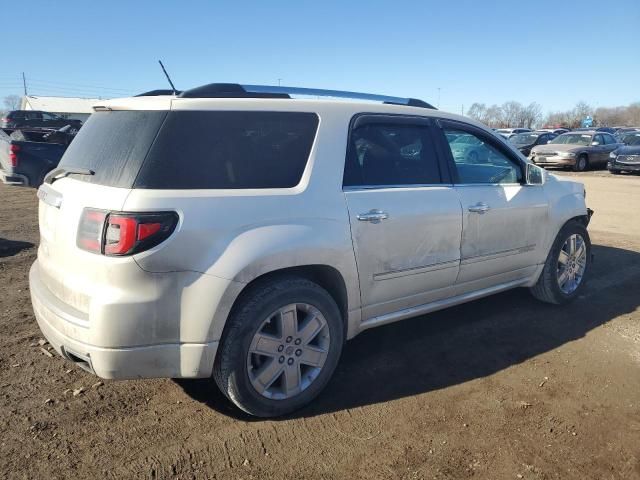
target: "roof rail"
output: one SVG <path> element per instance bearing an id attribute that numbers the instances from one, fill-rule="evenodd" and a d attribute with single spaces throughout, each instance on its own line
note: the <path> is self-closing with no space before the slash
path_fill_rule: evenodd
<path id="1" fill-rule="evenodd" d="M 250 85 L 214 83 L 181 92 L 179 96 L 183 98 L 290 98 L 294 95 L 317 97 L 339 98 L 363 100 L 390 104 L 411 106 L 424 108 L 435 109 L 432 105 L 419 99 L 389 96 L 355 92 L 282 86 Z"/>
<path id="2" fill-rule="evenodd" d="M 158 90 L 153 90 L 141 93 L 142 94 L 135 95 L 136 97 L 149 96 L 157 96 L 174 95 L 174 91 L 173 90 L 165 89 L 156 89 Z M 182 92 L 178 91 L 177 93 L 179 94 Z"/>

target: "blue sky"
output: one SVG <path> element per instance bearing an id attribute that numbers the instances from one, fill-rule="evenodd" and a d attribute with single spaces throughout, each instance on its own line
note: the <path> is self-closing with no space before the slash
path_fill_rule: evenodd
<path id="1" fill-rule="evenodd" d="M 167 86 L 156 59 L 162 58 L 178 88 L 182 89 L 216 81 L 276 85 L 280 78 L 283 85 L 350 90 L 421 98 L 436 105 L 440 88 L 440 108 L 457 112 L 475 102 L 491 104 L 511 100 L 540 103 L 545 111 L 570 108 L 581 99 L 595 106 L 623 105 L 640 100 L 640 0 L 592 1 L 421 1 L 274 1 L 270 2 L 194 1 L 68 1 L 62 2 L 27 0 L 12 3 L 10 19 L 3 21 L 4 44 L 0 74 L 0 96 L 22 93 L 21 72 L 26 74 L 30 94 L 74 96 L 119 96 Z"/>

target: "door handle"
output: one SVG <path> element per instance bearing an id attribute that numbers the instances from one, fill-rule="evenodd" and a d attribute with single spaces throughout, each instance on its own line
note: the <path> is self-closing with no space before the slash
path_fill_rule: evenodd
<path id="1" fill-rule="evenodd" d="M 474 213 L 483 214 L 490 210 L 490 207 L 485 203 L 480 202 L 475 205 L 473 205 L 468 207 L 468 211 Z"/>
<path id="2" fill-rule="evenodd" d="M 373 209 L 366 213 L 362 213 L 357 215 L 357 219 L 360 221 L 365 221 L 373 223 L 380 223 L 380 221 L 388 218 L 390 216 L 386 213 L 378 209 Z"/>

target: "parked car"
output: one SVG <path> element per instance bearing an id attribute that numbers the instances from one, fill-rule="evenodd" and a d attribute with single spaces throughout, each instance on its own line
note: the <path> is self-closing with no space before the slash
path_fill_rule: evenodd
<path id="1" fill-rule="evenodd" d="M 500 129 L 496 129 L 495 131 L 502 136 L 507 139 L 508 139 L 513 135 L 523 133 L 530 132 L 533 130 L 526 128 L 502 128 Z"/>
<path id="2" fill-rule="evenodd" d="M 563 128 L 542 128 L 535 131 L 542 131 L 552 133 L 556 135 L 556 136 L 570 131 L 569 129 Z"/>
<path id="3" fill-rule="evenodd" d="M 632 131 L 627 131 L 623 133 L 616 136 L 619 142 L 625 145 L 636 145 L 638 137 L 640 137 L 640 130 L 630 130 Z"/>
<path id="4" fill-rule="evenodd" d="M 549 144 L 533 147 L 529 159 L 537 165 L 561 167 L 572 167 L 574 171 L 583 171 L 600 166 L 606 166 L 611 152 L 622 145 L 613 136 L 607 133 L 593 130 L 586 130 L 582 131 L 575 131 L 563 134 L 550 141 Z"/>
<path id="5" fill-rule="evenodd" d="M 529 155 L 533 147 L 539 145 L 545 145 L 558 135 L 544 131 L 536 131 L 534 132 L 522 133 L 511 136 L 508 140 L 510 142 L 525 156 Z"/>
<path id="6" fill-rule="evenodd" d="M 637 132 L 640 132 L 640 128 L 636 127 L 623 127 L 619 129 L 618 129 L 615 135 L 614 135 L 618 140 L 619 142 L 624 143 L 625 143 L 624 138 L 627 134 L 633 134 Z"/>
<path id="7" fill-rule="evenodd" d="M 66 126 L 57 130 L 49 129 L 0 129 L 0 182 L 10 185 L 37 187 L 41 185 L 47 173 L 55 169 L 75 134 L 69 134 L 70 126 Z"/>
<path id="8" fill-rule="evenodd" d="M 609 133 L 610 134 L 614 135 L 617 131 L 620 128 L 618 127 L 599 127 L 595 129 L 597 130 L 596 131 Z"/>
<path id="9" fill-rule="evenodd" d="M 22 128 L 29 127 L 33 128 L 37 127 L 39 128 L 58 129 L 68 125 L 70 129 L 69 133 L 74 134 L 81 128 L 82 124 L 81 120 L 67 119 L 54 114 L 42 111 L 32 110 L 15 110 L 7 113 L 1 120 L 3 128 Z"/>
<path id="10" fill-rule="evenodd" d="M 582 183 L 555 177 L 529 162 L 482 124 L 461 116 L 442 112 L 419 100 L 307 89 L 213 84 L 173 95 L 110 100 L 98 107 L 39 190 L 41 239 L 37 259 L 30 270 L 30 293 L 39 327 L 57 352 L 84 369 L 106 378 L 213 378 L 223 393 L 242 410 L 259 417 L 281 415 L 302 407 L 319 394 L 334 373 L 345 341 L 365 330 L 514 288 L 527 287 L 541 301 L 562 305 L 580 295 L 590 270 L 591 246 L 587 229 L 590 217 Z M 474 136 L 489 154 L 479 163 L 455 155 L 455 137 Z M 343 96 L 370 102 L 345 102 L 323 98 Z M 289 98 L 287 91 L 313 98 L 305 101 Z"/>
<path id="11" fill-rule="evenodd" d="M 640 131 L 633 133 L 628 133 L 623 139 L 624 144 L 612 152 L 611 152 L 608 164 L 608 170 L 615 175 L 624 172 L 640 172 Z"/>

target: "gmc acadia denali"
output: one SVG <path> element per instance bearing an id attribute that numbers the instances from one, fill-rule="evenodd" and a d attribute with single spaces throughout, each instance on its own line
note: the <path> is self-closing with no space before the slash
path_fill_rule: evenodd
<path id="1" fill-rule="evenodd" d="M 439 111 L 421 100 L 299 88 L 211 84 L 176 95 L 144 96 L 106 101 L 96 109 L 38 192 L 41 242 L 30 276 L 33 307 L 42 332 L 61 355 L 103 378 L 213 378 L 223 393 L 243 411 L 262 417 L 286 414 L 310 402 L 328 382 L 337 365 L 345 341 L 368 329 L 518 287 L 527 287 L 540 300 L 560 305 L 575 298 L 583 287 L 592 257 L 583 184 L 555 177 L 529 162 L 517 150 L 476 121 Z"/>

